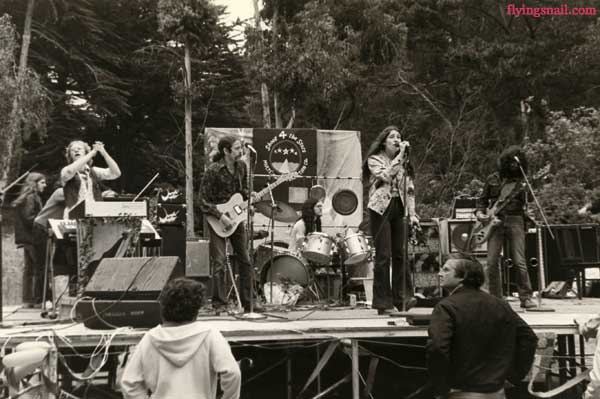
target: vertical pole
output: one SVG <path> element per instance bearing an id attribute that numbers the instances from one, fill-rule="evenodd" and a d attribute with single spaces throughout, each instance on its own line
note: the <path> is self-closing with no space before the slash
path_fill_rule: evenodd
<path id="1" fill-rule="evenodd" d="M 292 384 L 292 359 L 289 349 L 287 352 L 288 357 L 286 361 L 286 381 L 287 395 L 287 399 L 293 399 Z"/>
<path id="2" fill-rule="evenodd" d="M 359 356 L 358 341 L 354 339 L 351 342 L 351 350 L 352 356 L 351 354 L 352 364 L 352 399 L 359 399 L 360 394 L 359 379 Z"/>

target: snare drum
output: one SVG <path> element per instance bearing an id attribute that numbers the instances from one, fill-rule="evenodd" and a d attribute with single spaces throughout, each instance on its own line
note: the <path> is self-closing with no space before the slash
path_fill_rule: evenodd
<path id="1" fill-rule="evenodd" d="M 314 232 L 307 235 L 302 247 L 302 255 L 310 261 L 320 265 L 329 264 L 332 258 L 334 250 L 336 246 L 334 239 L 324 233 L 318 232 Z"/>
<path id="2" fill-rule="evenodd" d="M 367 238 L 363 233 L 356 233 L 345 236 L 343 243 L 346 255 L 346 259 L 344 263 L 347 265 L 352 265 L 363 262 L 369 258 L 371 253 L 371 247 Z"/>
<path id="3" fill-rule="evenodd" d="M 261 286 L 268 282 L 279 283 L 283 283 L 287 282 L 293 284 L 298 284 L 305 287 L 309 285 L 312 281 L 312 277 L 309 269 L 307 266 L 306 261 L 301 258 L 288 254 L 281 254 L 273 257 L 272 266 L 270 259 L 263 265 L 260 278 Z"/>

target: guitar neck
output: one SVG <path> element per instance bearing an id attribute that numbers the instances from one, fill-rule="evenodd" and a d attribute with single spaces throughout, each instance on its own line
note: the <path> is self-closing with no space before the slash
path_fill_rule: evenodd
<path id="1" fill-rule="evenodd" d="M 252 203 L 260 201 L 262 197 L 268 193 L 270 191 L 285 181 L 286 180 L 278 180 L 273 183 L 269 184 L 263 189 L 256 194 L 255 199 Z"/>

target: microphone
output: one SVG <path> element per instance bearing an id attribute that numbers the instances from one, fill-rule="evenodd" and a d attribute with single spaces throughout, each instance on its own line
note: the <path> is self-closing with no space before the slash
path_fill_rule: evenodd
<path id="1" fill-rule="evenodd" d="M 253 153 L 254 153 L 256 156 L 257 152 L 251 144 L 247 143 L 246 143 L 243 145 Z"/>
<path id="2" fill-rule="evenodd" d="M 520 164 L 521 164 L 519 158 L 516 156 L 514 156 L 513 159 L 516 160 L 517 163 Z"/>

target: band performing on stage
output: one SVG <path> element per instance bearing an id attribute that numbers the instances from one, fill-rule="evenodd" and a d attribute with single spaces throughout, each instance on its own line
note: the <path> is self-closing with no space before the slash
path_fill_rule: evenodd
<path id="1" fill-rule="evenodd" d="M 358 296 L 381 316 L 406 311 L 419 303 L 416 289 L 414 249 L 423 228 L 416 212 L 415 168 L 411 163 L 410 144 L 395 125 L 383 129 L 369 147 L 357 169 L 363 184 L 347 190 L 344 178 L 337 176 L 303 176 L 307 158 L 293 158 L 307 148 L 298 132 L 281 132 L 264 146 L 270 151 L 268 160 L 262 159 L 245 137 L 228 134 L 211 137 L 207 151 L 210 155 L 198 193 L 199 207 L 205 217 L 204 234 L 206 242 L 210 296 L 213 312 L 263 312 L 268 305 L 294 305 L 303 300 L 313 302 L 323 300 L 346 306 L 352 301 L 351 288 L 362 285 Z M 19 210 L 17 244 L 25 246 L 26 264 L 24 302 L 32 307 L 50 296 L 65 295 L 69 284 L 81 286 L 81 249 L 62 240 L 48 239 L 44 229 L 54 226 L 64 233 L 75 230 L 76 220 L 83 216 L 110 215 L 93 204 L 116 195 L 112 190 L 101 191 L 100 183 L 118 178 L 122 171 L 100 142 L 91 145 L 75 139 L 67 147 L 65 153 L 68 164 L 60 171 L 60 184 L 43 209 L 39 193 L 45 189 L 44 175 L 29 173 L 21 194 L 12 204 Z M 497 159 L 497 172 L 488 177 L 471 215 L 466 215 L 472 226 L 466 233 L 448 228 L 449 251 L 441 249 L 436 261 L 438 269 L 447 257 L 444 253 L 459 252 L 484 265 L 486 278 L 482 288 L 498 298 L 511 296 L 510 286 L 504 287 L 501 263 L 508 257 L 516 269 L 516 285 L 522 309 L 534 308 L 532 284 L 525 257 L 525 235 L 533 213 L 530 204 L 534 197 L 527 180 L 528 162 L 523 149 L 511 145 Z M 117 251 L 114 243 L 105 243 L 104 253 L 127 253 L 122 241 Z M 263 161 L 266 168 L 279 174 L 255 175 L 255 169 Z M 96 154 L 103 155 L 107 168 L 91 166 Z M 275 149 L 280 138 L 298 147 Z M 89 279 L 98 262 L 89 261 L 94 265 L 82 278 Z M 249 187 L 255 180 L 265 184 L 257 190 Z M 110 202 L 111 209 L 124 209 L 120 202 Z M 433 283 L 437 297 L 444 294 L 439 285 Z M 160 217 L 160 224 L 170 223 L 171 216 Z M 280 294 L 294 291 L 295 295 L 283 300 Z M 49 264 L 53 264 L 51 278 L 45 277 Z M 591 202 L 579 211 L 584 215 L 592 206 Z M 146 220 L 142 228 L 154 230 Z M 274 162 L 281 152 L 284 162 Z M 284 198 L 280 187 L 289 187 Z M 362 212 L 362 188 L 366 195 Z M 138 210 L 143 218 L 149 213 L 145 210 Z M 185 262 L 198 263 L 199 259 L 191 258 Z M 258 237 L 266 239 L 255 247 Z M 308 178 L 311 187 L 302 188 Z M 162 198 L 171 199 L 174 190 Z M 480 257 L 484 243 L 486 257 Z"/>

